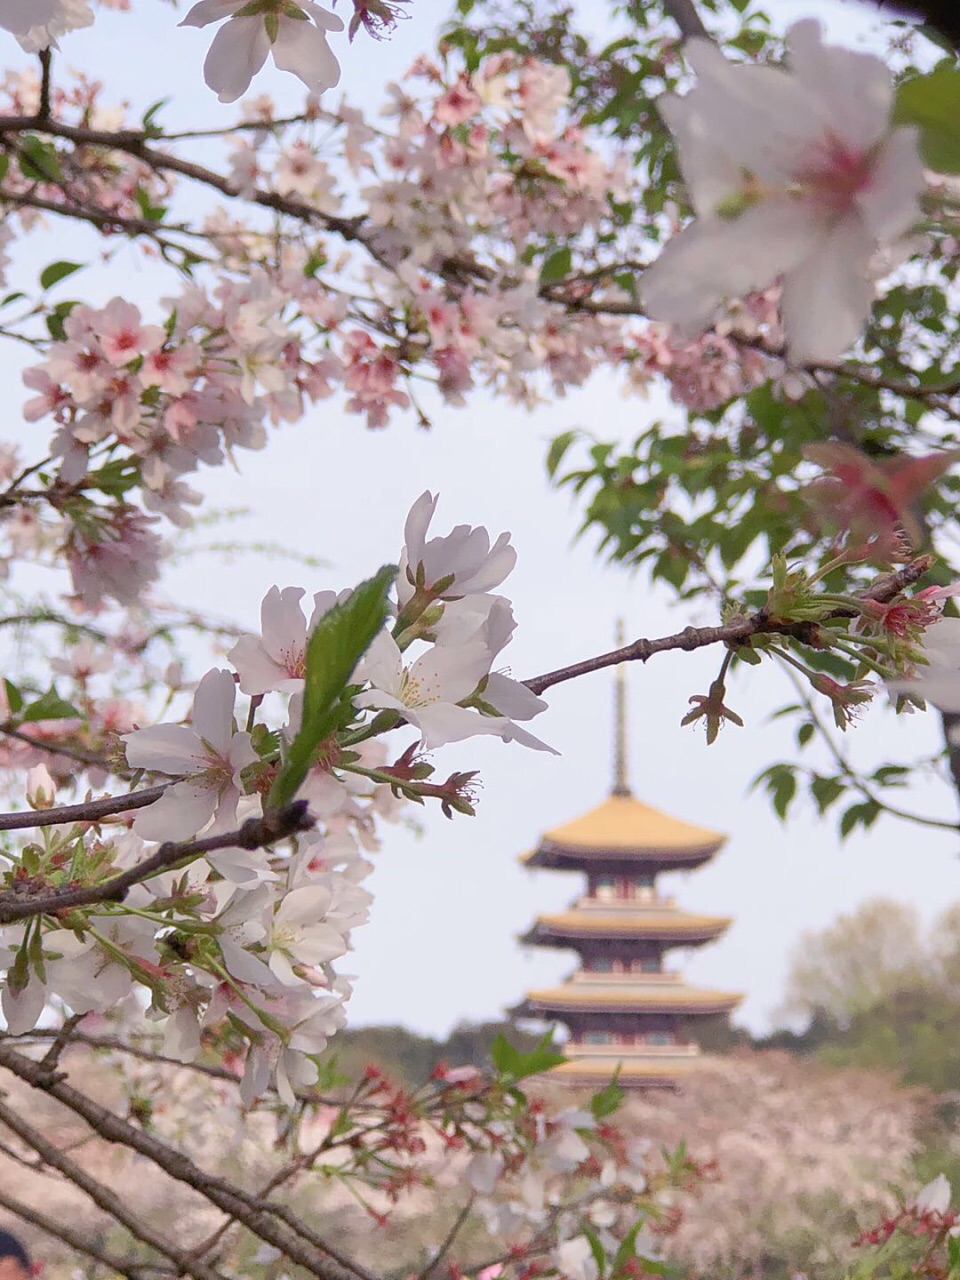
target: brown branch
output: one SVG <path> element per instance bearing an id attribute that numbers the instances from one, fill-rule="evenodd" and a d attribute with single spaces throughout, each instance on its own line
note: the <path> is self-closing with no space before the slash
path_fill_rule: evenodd
<path id="1" fill-rule="evenodd" d="M 260 848 L 301 831 L 312 828 L 314 821 L 309 815 L 306 801 L 296 801 L 278 810 L 266 812 L 262 817 L 247 819 L 239 829 L 219 835 L 183 842 L 166 842 L 153 854 L 136 865 L 95 885 L 57 889 L 48 892 L 32 894 L 21 888 L 0 893 L 0 924 L 44 914 L 53 914 L 77 907 L 122 900 L 129 888 L 161 872 L 209 852 L 239 846 L 246 849 Z M 161 793 L 166 787 L 152 789 Z"/>
<path id="2" fill-rule="evenodd" d="M 127 1260 L 103 1250 L 94 1238 L 80 1232 L 68 1221 L 62 1218 L 53 1219 L 9 1195 L 0 1188 L 0 1207 L 56 1239 L 61 1241 L 77 1252 L 85 1254 L 99 1262 L 110 1271 L 126 1277 L 130 1280 L 143 1280 L 145 1270 L 155 1274 L 156 1268 L 137 1262 Z"/>
<path id="3" fill-rule="evenodd" d="M 84 1168 L 63 1152 L 40 1131 L 29 1124 L 21 1112 L 0 1098 L 0 1121 L 41 1157 L 46 1165 L 56 1170 L 72 1184 L 82 1191 L 109 1216 L 121 1224 L 135 1237 L 175 1263 L 181 1273 L 190 1276 L 195 1280 L 222 1280 L 220 1274 L 213 1268 L 191 1257 L 188 1252 L 177 1248 L 170 1240 L 171 1233 L 152 1230 L 148 1222 L 143 1222 L 128 1207 L 120 1195 L 94 1178 Z M 22 1062 L 29 1066 L 33 1079 L 11 1067 L 12 1072 L 33 1085 L 45 1079 L 59 1079 L 45 1077 L 41 1065 L 23 1057 Z"/>
<path id="4" fill-rule="evenodd" d="M 43 810 L 0 814 L 0 831 L 18 830 L 82 822 L 96 822 L 102 818 L 143 808 L 159 799 L 171 783 L 165 783 L 121 796 L 112 796 L 73 805 L 59 806 Z M 43 749 L 42 745 L 31 739 L 31 745 Z"/>
<path id="5" fill-rule="evenodd" d="M 753 614 L 739 616 L 722 625 L 710 627 L 687 627 L 683 631 L 655 639 L 639 639 L 623 647 L 532 678 L 522 682 L 535 694 L 568 680 L 624 662 L 635 661 L 645 662 L 655 654 L 675 650 L 692 651 L 719 643 L 736 646 L 755 636 L 782 635 L 804 644 L 821 647 L 817 642 L 822 633 L 817 623 L 774 618 L 762 609 Z M 885 575 L 860 594 L 861 599 L 883 602 L 892 599 L 923 576 L 934 563 L 934 557 L 925 555 L 915 559 L 898 571 Z M 825 614 L 824 621 L 858 616 L 853 608 L 837 608 Z"/>
<path id="6" fill-rule="evenodd" d="M 84 1094 L 60 1077 L 47 1077 L 38 1063 L 18 1052 L 8 1043 L 0 1041 L 0 1064 L 22 1080 L 52 1097 L 84 1120 L 91 1129 L 107 1141 L 121 1145 L 139 1153 L 175 1180 L 193 1188 L 218 1209 L 235 1217 L 258 1238 L 280 1250 L 291 1261 L 304 1267 L 319 1280 L 379 1279 L 372 1273 L 351 1260 L 348 1270 L 339 1262 L 339 1251 L 334 1250 L 287 1206 L 265 1203 L 230 1182 L 204 1170 L 181 1151 L 126 1121 Z M 191 1268 L 200 1265 L 192 1261 Z"/>
<path id="7" fill-rule="evenodd" d="M 679 28 L 683 39 L 700 38 L 712 41 L 711 37 L 691 0 L 663 0 L 664 11 L 676 24 Z"/>

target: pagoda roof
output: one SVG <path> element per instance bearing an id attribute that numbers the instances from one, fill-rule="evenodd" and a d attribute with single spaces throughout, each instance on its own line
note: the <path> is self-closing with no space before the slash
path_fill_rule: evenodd
<path id="1" fill-rule="evenodd" d="M 725 842 L 725 835 L 677 819 L 638 800 L 632 794 L 615 792 L 600 804 L 581 816 L 545 832 L 538 848 L 522 856 L 522 861 L 532 866 L 576 865 L 580 863 L 632 862 L 682 866 L 695 866 L 707 861 Z"/>
<path id="2" fill-rule="evenodd" d="M 696 988 L 662 983 L 624 982 L 606 984 L 577 982 L 528 992 L 523 1002 L 512 1012 L 521 1017 L 561 1016 L 565 1013 L 615 1012 L 642 1013 L 679 1013 L 693 1015 L 707 1015 L 731 1012 L 742 1000 L 743 994 Z"/>
<path id="3" fill-rule="evenodd" d="M 666 940 L 690 944 L 712 940 L 720 936 L 731 924 L 731 918 L 689 914 L 678 911 L 626 910 L 587 910 L 574 908 L 561 913 L 540 915 L 522 940 L 529 943 L 540 943 L 548 941 L 589 939 Z"/>

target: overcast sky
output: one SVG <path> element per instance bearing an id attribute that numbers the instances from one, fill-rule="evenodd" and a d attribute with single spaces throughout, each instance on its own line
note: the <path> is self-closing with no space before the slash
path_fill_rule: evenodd
<path id="1" fill-rule="evenodd" d="M 227 536 L 280 542 L 329 558 L 331 570 L 308 573 L 252 555 L 178 566 L 166 581 L 170 596 L 256 626 L 261 596 L 272 585 L 349 586 L 398 553 L 406 510 L 425 488 L 442 493 L 436 528 L 466 521 L 512 531 L 520 564 L 503 589 L 513 599 L 519 627 L 507 657 L 516 676 L 527 677 L 611 647 L 615 618 L 623 615 L 630 639 L 717 621 L 707 605 L 677 607 L 644 577 L 600 564 L 589 541 L 573 544 L 580 512 L 544 480 L 543 460 L 547 439 L 572 425 L 628 440 L 660 406 L 622 395 L 612 378 L 597 378 L 584 389 L 530 415 L 476 394 L 464 410 L 438 408 L 430 433 L 405 420 L 373 434 L 331 400 L 316 407 L 302 424 L 274 433 L 265 453 L 240 455 L 241 472 L 207 472 L 198 483 L 216 507 L 250 507 L 254 514 Z M 355 935 L 353 1023 L 397 1023 L 440 1034 L 460 1020 L 494 1018 L 529 987 L 562 978 L 575 963 L 570 953 L 524 951 L 515 940 L 536 913 L 558 908 L 580 893 L 577 877 L 521 870 L 516 856 L 533 845 L 542 830 L 578 815 L 602 800 L 611 787 L 612 675 L 603 673 L 555 689 L 535 730 L 563 753 L 558 758 L 480 739 L 440 752 L 439 769 L 481 768 L 484 786 L 478 818 L 449 820 L 422 810 L 423 835 L 387 827 L 372 884 L 376 894 L 372 923 Z M 682 818 L 729 834 L 728 844 L 711 866 L 665 884 L 688 909 L 733 915 L 736 922 L 722 942 L 676 959 L 697 982 L 746 993 L 739 1019 L 761 1030 L 779 1000 L 789 949 L 802 930 L 819 927 L 876 893 L 916 903 L 927 918 L 960 893 L 957 838 L 889 821 L 841 846 L 832 828 L 804 809 L 783 828 L 748 783 L 767 762 L 791 755 L 791 739 L 768 713 L 788 699 L 789 687 L 776 672 L 752 668 L 731 687 L 730 700 L 747 727 L 727 729 L 709 750 L 700 730 L 678 727 L 690 695 L 705 692 L 718 667 L 719 653 L 662 655 L 629 673 L 630 777 L 637 796 Z M 176 31 L 170 8 L 138 0 L 136 15 L 101 14 L 95 28 L 64 40 L 64 60 L 99 75 L 137 108 L 172 95 L 169 120 L 204 127 L 234 118 L 200 84 L 200 66 L 211 32 Z M 437 0 L 417 0 L 393 44 L 340 43 L 344 89 L 353 100 L 375 107 L 380 85 L 400 75 L 447 9 Z M 859 754 L 865 761 L 936 748 L 938 724 L 931 716 L 904 721 L 878 706 L 857 731 Z M 154 275 L 127 258 L 107 279 L 85 272 L 82 287 L 100 299 L 121 291 L 149 310 Z M 847 6 L 776 2 L 777 17 L 829 12 L 832 29 L 854 42 L 864 38 L 864 14 Z M 908 798 L 920 810 L 952 818 L 955 804 L 946 789 L 934 783 Z M 46 261 L 66 254 L 63 228 L 57 225 L 30 251 Z M 289 83 L 268 72 L 255 82 L 289 106 L 297 99 Z M 15 388 L 7 403 L 21 400 L 11 353 L 0 353 Z"/>

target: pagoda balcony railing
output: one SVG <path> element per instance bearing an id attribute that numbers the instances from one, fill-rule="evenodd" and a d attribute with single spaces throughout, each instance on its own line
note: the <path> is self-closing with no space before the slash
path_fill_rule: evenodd
<path id="1" fill-rule="evenodd" d="M 638 986 L 654 985 L 659 986 L 671 986 L 682 984 L 684 980 L 682 973 L 672 971 L 646 972 L 639 970 L 627 972 L 598 971 L 579 969 L 566 978 L 566 983 L 579 983 L 634 988 Z"/>
<path id="2" fill-rule="evenodd" d="M 672 896 L 642 896 L 638 894 L 632 897 L 598 896 L 583 895 L 572 903 L 572 907 L 592 911 L 605 911 L 613 913 L 621 913 L 627 910 L 648 910 L 653 912 L 676 909 L 676 899 Z"/>
<path id="3" fill-rule="evenodd" d="M 563 1047 L 564 1055 L 568 1058 L 599 1058 L 612 1061 L 651 1057 L 664 1058 L 692 1058 L 700 1055 L 700 1047 L 695 1043 L 671 1044 L 653 1044 L 637 1043 L 632 1045 L 575 1043 L 568 1041 Z"/>

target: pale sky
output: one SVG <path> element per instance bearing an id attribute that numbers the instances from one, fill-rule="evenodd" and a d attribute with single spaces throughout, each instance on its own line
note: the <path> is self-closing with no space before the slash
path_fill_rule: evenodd
<path id="1" fill-rule="evenodd" d="M 717 621 L 707 603 L 673 608 L 664 589 L 594 558 L 590 541 L 572 542 L 581 514 L 566 494 L 549 489 L 542 470 L 547 439 L 570 426 L 592 429 L 603 438 L 629 439 L 661 405 L 624 397 L 609 376 L 531 415 L 480 394 L 461 410 L 433 406 L 434 429 L 424 433 L 408 420 L 372 434 L 333 399 L 314 408 L 303 423 L 274 432 L 264 453 L 239 455 L 240 475 L 225 469 L 188 478 L 218 507 L 250 507 L 255 515 L 223 536 L 283 543 L 328 558 L 331 570 L 308 572 L 251 554 L 227 563 L 207 559 L 176 567 L 165 582 L 170 596 L 256 627 L 260 598 L 273 583 L 317 589 L 350 585 L 398 554 L 406 510 L 425 488 L 441 492 L 437 529 L 466 521 L 512 531 L 520 564 L 505 586 L 520 624 L 506 658 L 521 679 L 610 648 L 616 616 L 624 616 L 629 639 Z M 417 811 L 423 835 L 386 827 L 372 887 L 376 895 L 372 923 L 356 933 L 351 968 L 359 977 L 350 1014 L 353 1025 L 399 1022 L 422 1032 L 443 1033 L 459 1020 L 495 1018 L 531 986 L 558 980 L 574 967 L 572 953 L 523 950 L 515 940 L 538 912 L 556 909 L 580 893 L 579 877 L 523 871 L 516 859 L 543 831 L 601 802 L 610 788 L 612 674 L 602 673 L 555 689 L 535 730 L 563 753 L 557 758 L 480 738 L 437 753 L 439 771 L 481 768 L 484 786 L 478 816 L 447 821 L 434 811 Z M 674 958 L 696 982 L 746 993 L 739 1019 L 762 1030 L 779 999 L 790 947 L 802 930 L 821 927 L 876 893 L 915 903 L 928 918 L 960 894 L 958 838 L 885 819 L 871 832 L 840 844 L 831 824 L 820 824 L 805 804 L 784 828 L 748 783 L 766 763 L 791 756 L 793 739 L 768 714 L 789 699 L 789 686 L 775 671 L 753 667 L 730 688 L 730 701 L 747 725 L 727 728 L 711 749 L 699 729 L 678 727 L 690 695 L 706 692 L 722 655 L 708 652 L 663 655 L 630 670 L 630 778 L 637 796 L 682 818 L 729 834 L 729 843 L 710 867 L 663 881 L 686 908 L 736 917 L 720 943 Z M 200 84 L 200 66 L 211 32 L 175 31 L 173 10 L 140 1 L 137 15 L 100 14 L 95 29 L 64 39 L 64 61 L 99 74 L 138 108 L 170 95 L 170 120 L 205 127 L 234 118 Z M 400 75 L 447 9 L 437 0 L 418 0 L 393 44 L 338 46 L 347 96 L 375 107 L 382 84 Z M 931 717 L 897 718 L 877 706 L 855 731 L 858 754 L 866 762 L 937 749 L 938 721 Z M 76 284 L 99 299 L 120 291 L 148 310 L 156 277 L 127 259 L 104 279 L 89 270 Z M 864 28 L 864 10 L 776 0 L 777 18 L 830 13 L 834 32 L 854 41 Z M 946 787 L 933 783 L 902 802 L 952 820 L 956 803 Z M 35 263 L 69 254 L 62 226 L 34 239 Z M 297 99 L 288 82 L 269 72 L 255 83 L 289 105 Z M 6 353 L 11 405 L 21 401 L 11 352 Z"/>

